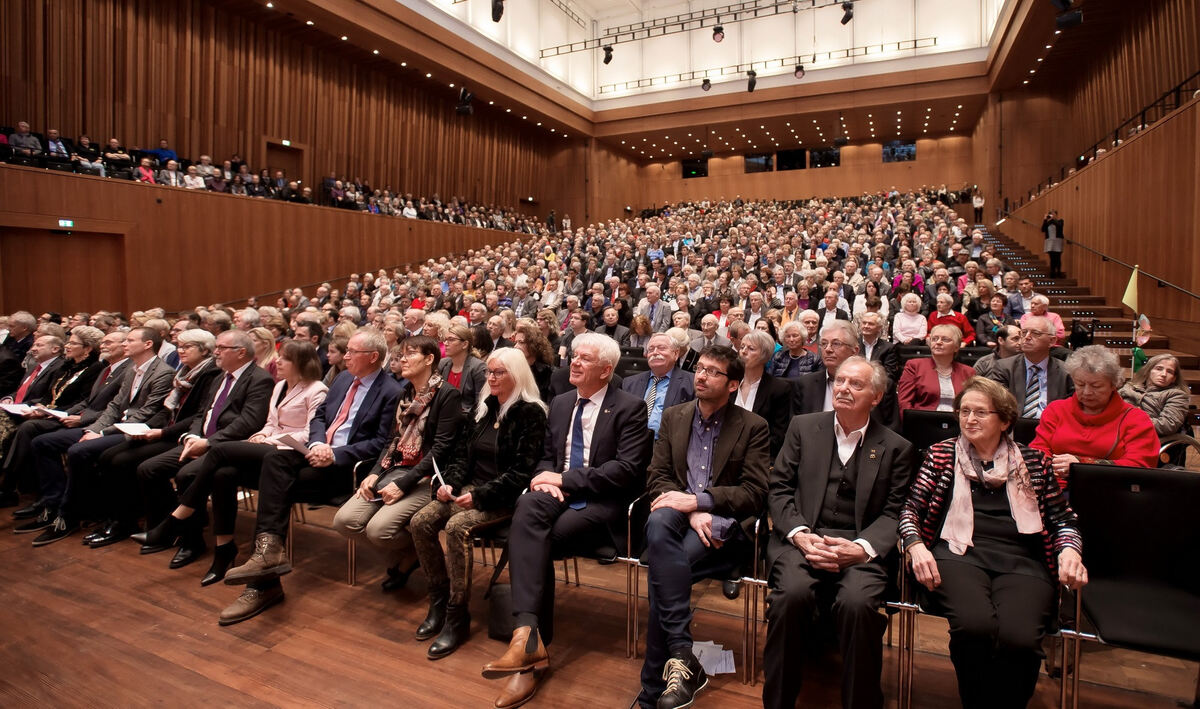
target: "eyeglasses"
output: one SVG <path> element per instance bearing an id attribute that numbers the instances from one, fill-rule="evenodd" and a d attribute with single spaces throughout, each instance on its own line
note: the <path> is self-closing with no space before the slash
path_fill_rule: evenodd
<path id="1" fill-rule="evenodd" d="M 447 336 L 443 338 L 443 342 L 461 342 L 466 341 L 461 338 L 454 336 Z"/>
<path id="2" fill-rule="evenodd" d="M 850 346 L 849 344 L 838 340 L 829 341 L 821 340 L 818 344 L 819 348 L 824 349 L 829 349 L 831 348 L 836 349 Z"/>
<path id="3" fill-rule="evenodd" d="M 488 368 L 486 371 L 486 376 L 490 378 L 499 378 L 504 376 L 508 374 L 507 370 L 501 369 L 492 369 Z"/>
<path id="4" fill-rule="evenodd" d="M 1051 333 L 1047 333 L 1033 330 L 1022 330 L 1019 335 L 1021 339 L 1031 339 L 1035 337 L 1045 336 Z"/>
<path id="5" fill-rule="evenodd" d="M 220 351 L 238 349 L 246 349 L 239 346 L 234 346 L 217 344 L 214 348 L 215 351 Z"/>
<path id="6" fill-rule="evenodd" d="M 728 377 L 727 372 L 722 371 L 711 367 L 697 367 L 694 372 L 696 375 L 703 374 L 708 377 L 717 377 L 715 376 Z"/>
<path id="7" fill-rule="evenodd" d="M 374 350 L 348 349 L 346 351 L 346 355 L 353 355 L 357 354 L 368 355 L 377 352 Z"/>
<path id="8" fill-rule="evenodd" d="M 974 409 L 960 409 L 958 413 L 959 419 L 967 420 L 973 417 L 978 421 L 982 421 L 986 420 L 992 416 L 998 414 L 998 412 L 994 410 Z"/>
<path id="9" fill-rule="evenodd" d="M 954 338 L 942 336 L 929 337 L 929 341 L 931 344 L 936 343 L 946 344 L 950 344 L 955 342 Z"/>

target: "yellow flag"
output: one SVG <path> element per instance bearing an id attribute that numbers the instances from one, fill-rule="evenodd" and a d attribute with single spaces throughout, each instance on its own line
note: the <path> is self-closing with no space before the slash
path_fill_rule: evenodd
<path id="1" fill-rule="evenodd" d="M 1135 265 L 1122 298 L 1122 303 L 1132 309 L 1136 318 L 1138 312 L 1138 285 L 1137 280 L 1139 271 L 1139 267 Z"/>

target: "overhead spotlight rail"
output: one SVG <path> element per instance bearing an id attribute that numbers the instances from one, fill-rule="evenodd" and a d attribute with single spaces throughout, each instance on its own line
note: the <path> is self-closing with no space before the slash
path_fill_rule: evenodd
<path id="1" fill-rule="evenodd" d="M 794 72 L 796 65 L 804 65 L 807 69 L 821 68 L 821 63 L 849 58 L 879 56 L 885 53 L 937 47 L 937 37 L 923 38 L 867 45 L 845 49 L 765 60 L 722 67 L 619 82 L 599 86 L 600 95 L 646 88 L 657 87 L 661 88 L 703 80 L 713 81 L 725 78 L 743 78 L 748 71 L 763 72 L 778 69 L 777 73 Z"/>
<path id="2" fill-rule="evenodd" d="M 728 25 L 761 17 L 841 5 L 842 0 L 747 0 L 742 2 L 720 7 L 701 10 L 625 25 L 606 28 L 600 37 L 542 49 L 539 54 L 542 59 L 577 52 L 597 49 L 602 46 L 643 40 L 722 25 Z"/>
<path id="3" fill-rule="evenodd" d="M 586 22 L 571 8 L 565 0 L 549 0 L 549 2 L 560 9 L 570 19 L 580 27 L 586 30 L 587 26 Z"/>

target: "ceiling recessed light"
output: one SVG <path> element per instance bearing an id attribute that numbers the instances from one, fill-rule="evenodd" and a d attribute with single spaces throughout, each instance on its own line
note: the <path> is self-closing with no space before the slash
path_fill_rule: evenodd
<path id="1" fill-rule="evenodd" d="M 273 8 L 274 6 L 272 2 L 267 2 L 266 5 L 267 8 Z"/>
<path id="2" fill-rule="evenodd" d="M 1052 47 L 1052 45 L 1048 44 L 1046 46 L 1045 44 L 1045 49 L 1051 49 Z"/>
<path id="3" fill-rule="evenodd" d="M 375 55 L 379 55 L 380 54 L 379 50 L 375 49 L 377 50 L 373 50 L 373 54 Z"/>
<path id="4" fill-rule="evenodd" d="M 1023 84 L 1026 84 L 1026 86 L 1029 82 L 1029 80 L 1025 79 L 1027 80 L 1023 80 Z"/>
<path id="5" fill-rule="evenodd" d="M 489 101 L 488 104 L 490 105 L 494 105 L 494 101 Z"/>
<path id="6" fill-rule="evenodd" d="M 1041 62 L 1043 61 L 1043 58 L 1040 57 L 1035 60 L 1040 63 Z"/>
<path id="7" fill-rule="evenodd" d="M 956 106 L 956 108 L 961 109 L 963 106 L 960 104 Z"/>
<path id="8" fill-rule="evenodd" d="M 348 40 L 348 36 L 344 35 L 342 35 L 341 38 L 341 40 L 346 41 Z"/>
<path id="9" fill-rule="evenodd" d="M 311 20 L 307 20 L 309 21 L 306 21 L 306 25 L 311 26 L 315 25 L 313 24 L 315 23 Z"/>
<path id="10" fill-rule="evenodd" d="M 432 76 L 432 74 L 427 72 L 425 75 L 426 78 L 431 78 Z"/>
<path id="11" fill-rule="evenodd" d="M 555 129 L 554 128 L 550 128 L 550 132 L 555 132 Z"/>
<path id="12" fill-rule="evenodd" d="M 400 65 L 403 67 L 405 67 L 407 66 L 407 62 L 402 61 Z"/>
<path id="13" fill-rule="evenodd" d="M 455 84 L 454 83 L 450 83 L 449 86 L 450 88 L 454 88 L 455 86 Z"/>
<path id="14" fill-rule="evenodd" d="M 1032 69 L 1028 72 L 1031 74 L 1035 74 L 1036 72 L 1036 70 Z"/>
<path id="15" fill-rule="evenodd" d="M 524 120 L 528 119 L 526 118 L 528 117 L 523 115 L 522 118 Z"/>
<path id="16" fill-rule="evenodd" d="M 511 113 L 511 109 L 506 109 L 506 113 Z"/>

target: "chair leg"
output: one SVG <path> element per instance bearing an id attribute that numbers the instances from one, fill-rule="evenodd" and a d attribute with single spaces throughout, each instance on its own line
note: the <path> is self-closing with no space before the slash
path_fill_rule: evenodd
<path id="1" fill-rule="evenodd" d="M 293 525 L 289 523 L 285 540 L 286 553 L 289 561 L 294 561 L 293 546 Z"/>
<path id="2" fill-rule="evenodd" d="M 352 586 L 356 586 L 356 546 L 354 538 L 347 539 L 347 572 L 348 576 L 347 581 L 348 585 Z"/>
<path id="3" fill-rule="evenodd" d="M 578 588 L 581 584 L 580 583 L 579 564 L 578 557 L 573 557 L 572 559 L 574 568 L 575 584 Z"/>
<path id="4" fill-rule="evenodd" d="M 570 585 L 570 572 L 567 559 L 562 560 L 564 572 L 564 581 L 565 585 Z"/>

